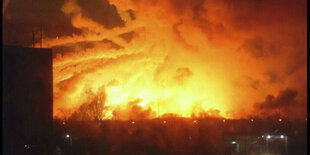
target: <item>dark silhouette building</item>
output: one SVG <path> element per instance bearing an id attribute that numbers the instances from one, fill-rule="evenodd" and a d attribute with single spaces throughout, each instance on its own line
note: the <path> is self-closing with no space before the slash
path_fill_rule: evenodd
<path id="1" fill-rule="evenodd" d="M 52 62 L 52 50 L 50 49 L 27 48 L 16 46 L 4 46 L 2 51 L 3 61 L 3 100 L 2 104 L 3 108 L 3 154 L 51 154 L 52 139 L 53 103 L 53 85 Z"/>

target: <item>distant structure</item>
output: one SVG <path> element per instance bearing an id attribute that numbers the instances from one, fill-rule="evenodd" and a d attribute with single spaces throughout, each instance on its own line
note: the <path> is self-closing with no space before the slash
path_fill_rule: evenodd
<path id="1" fill-rule="evenodd" d="M 2 50 L 3 62 L 3 98 L 2 102 L 3 112 L 3 154 L 52 154 L 52 135 L 53 127 L 52 123 L 53 119 L 53 84 L 52 61 L 52 53 L 51 49 L 41 48 L 40 49 L 34 48 L 25 48 L 17 46 L 4 46 Z"/>
<path id="2" fill-rule="evenodd" d="M 226 141 L 226 150 L 232 154 L 232 155 L 237 154 L 283 154 L 288 154 L 288 137 L 285 135 L 259 135 L 253 136 L 235 136 L 229 137 Z"/>

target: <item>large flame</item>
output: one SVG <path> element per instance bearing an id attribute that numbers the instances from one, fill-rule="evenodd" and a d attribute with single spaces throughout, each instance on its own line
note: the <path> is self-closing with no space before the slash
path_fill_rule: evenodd
<path id="1" fill-rule="evenodd" d="M 62 8 L 63 12 L 71 17 L 72 25 L 82 30 L 82 35 L 76 35 L 58 38 L 46 38 L 43 42 L 45 47 L 68 46 L 73 46 L 70 52 L 55 57 L 53 62 L 54 86 L 54 116 L 62 117 L 64 112 L 67 117 L 76 111 L 84 104 L 89 104 L 94 101 L 103 105 L 102 112 L 102 119 L 113 119 L 152 118 L 169 114 L 185 117 L 198 116 L 202 114 L 229 118 L 238 116 L 234 111 L 242 109 L 251 109 L 252 105 L 247 103 L 260 100 L 269 93 L 275 93 L 283 87 L 276 85 L 263 85 L 267 80 L 265 76 L 266 68 L 274 63 L 252 59 L 251 55 L 244 51 L 245 47 L 241 46 L 247 38 L 251 38 L 257 35 L 250 32 L 236 31 L 233 26 L 224 20 L 229 17 L 224 17 L 225 11 L 219 12 L 216 6 L 221 7 L 216 1 L 212 1 L 208 4 L 200 4 L 208 10 L 208 14 L 201 11 L 195 11 L 186 8 L 197 4 L 191 3 L 185 4 L 181 10 L 175 9 L 167 0 L 156 3 L 152 1 L 145 1 L 137 2 L 128 0 L 122 1 L 109 1 L 116 6 L 119 15 L 125 23 L 125 26 L 109 29 L 82 14 L 80 7 L 75 0 L 65 2 Z M 259 92 L 253 92 L 242 84 L 249 83 L 255 87 L 255 80 L 260 81 L 263 86 Z M 92 42 L 93 46 L 80 48 L 77 43 Z M 263 35 L 268 35 L 270 40 L 277 40 L 277 36 L 273 36 L 258 30 Z M 262 42 L 267 51 L 271 48 L 267 42 Z M 134 19 L 128 10 L 134 10 Z M 105 94 L 105 98 L 98 98 L 99 94 Z M 253 79 L 246 75 L 252 75 Z M 243 92 L 247 92 L 245 98 Z M 210 13 L 215 16 L 208 16 Z M 287 50 L 285 46 L 282 50 Z"/>

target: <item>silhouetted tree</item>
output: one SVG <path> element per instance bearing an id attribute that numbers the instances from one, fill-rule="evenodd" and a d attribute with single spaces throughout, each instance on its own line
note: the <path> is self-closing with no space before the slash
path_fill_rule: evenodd
<path id="1" fill-rule="evenodd" d="M 106 99 L 106 94 L 104 90 L 102 89 L 100 89 L 97 94 L 94 94 L 90 91 L 89 90 L 86 94 L 90 95 L 89 96 L 89 100 L 81 105 L 78 110 L 75 111 L 70 118 L 70 119 L 77 120 L 102 120 L 103 116 L 104 118 L 104 114 L 103 111 L 107 108 L 104 106 Z"/>

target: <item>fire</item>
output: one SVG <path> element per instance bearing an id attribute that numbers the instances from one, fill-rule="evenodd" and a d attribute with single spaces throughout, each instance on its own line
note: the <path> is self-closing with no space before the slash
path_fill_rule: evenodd
<path id="1" fill-rule="evenodd" d="M 69 0 L 62 6 L 62 11 L 71 18 L 71 22 L 74 27 L 82 30 L 82 34 L 55 38 L 45 38 L 43 42 L 45 47 L 55 47 L 59 46 L 70 47 L 70 51 L 56 56 L 53 61 L 54 87 L 54 115 L 58 117 L 68 117 L 79 111 L 83 111 L 82 105 L 100 105 L 100 119 L 129 119 L 152 118 L 171 114 L 183 117 L 189 117 L 207 115 L 229 118 L 238 117 L 237 110 L 251 110 L 253 103 L 263 99 L 268 94 L 277 92 L 284 88 L 280 85 L 267 85 L 268 81 L 265 75 L 267 69 L 273 63 L 253 58 L 249 53 L 244 52 L 249 46 L 243 46 L 246 39 L 257 35 L 252 32 L 236 31 L 229 20 L 219 20 L 229 18 L 224 16 L 226 11 L 220 12 L 216 11 L 216 7 L 222 9 L 226 7 L 212 0 L 209 5 L 205 4 L 201 5 L 208 9 L 207 13 L 194 11 L 186 7 L 194 7 L 195 3 L 190 3 L 180 10 L 167 1 L 161 1 L 153 5 L 151 1 L 110 1 L 110 5 L 115 5 L 119 16 L 126 25 L 109 29 L 84 15 L 80 7 L 75 0 Z M 81 46 L 82 42 L 89 42 L 93 45 L 88 47 Z M 267 51 L 271 47 L 268 43 L 263 42 Z M 259 91 L 255 91 L 258 84 L 263 87 Z M 130 14 L 128 10 L 134 11 L 134 17 Z M 269 36 L 269 40 L 276 40 L 273 36 Z M 250 84 L 252 88 L 244 86 Z M 130 34 L 130 37 L 122 37 Z M 209 16 L 209 12 L 214 16 Z M 220 27 L 225 27 L 225 31 Z"/>
<path id="2" fill-rule="evenodd" d="M 85 90 L 90 90 L 95 94 L 99 93 L 103 87 L 107 95 L 107 99 L 104 104 L 109 110 L 113 111 L 126 108 L 129 102 L 136 101 L 136 105 L 141 107 L 143 111 L 149 109 L 157 114 L 153 116 L 162 115 L 168 113 L 174 113 L 184 117 L 189 117 L 194 113 L 198 113 L 210 109 L 219 109 L 224 111 L 226 107 L 224 103 L 227 103 L 227 88 L 225 88 L 225 82 L 220 75 L 209 76 L 202 72 L 209 69 L 198 65 L 204 62 L 191 62 L 194 58 L 188 54 L 186 50 L 179 50 L 180 55 L 172 55 L 172 47 L 168 48 L 156 42 L 154 44 L 150 38 L 144 46 L 139 47 L 125 48 L 122 52 L 135 54 L 130 54 L 125 57 L 111 58 L 106 56 L 105 51 L 95 55 L 90 53 L 79 60 L 75 60 L 65 63 L 63 58 L 59 60 L 55 59 L 54 62 L 55 94 L 61 90 L 61 82 L 68 81 L 68 86 L 73 90 L 68 90 L 68 94 L 64 96 L 67 108 L 76 108 L 84 102 L 87 102 L 87 95 L 84 94 Z M 112 115 L 106 115 L 104 119 L 111 119 Z M 140 53 L 130 52 L 126 51 L 141 51 Z M 83 71 L 83 73 L 73 73 L 77 71 Z M 107 49 L 106 53 L 110 53 Z"/>

